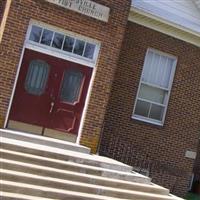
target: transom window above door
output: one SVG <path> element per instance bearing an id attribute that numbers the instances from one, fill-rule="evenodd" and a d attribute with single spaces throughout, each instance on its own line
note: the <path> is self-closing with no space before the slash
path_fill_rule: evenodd
<path id="1" fill-rule="evenodd" d="M 47 47 L 51 48 L 55 50 L 62 51 L 62 53 L 65 53 L 73 55 L 77 57 L 80 57 L 85 59 L 89 61 L 95 61 L 97 52 L 97 44 L 94 43 L 78 37 L 68 34 L 60 32 L 55 31 L 52 29 L 40 26 L 41 25 L 32 25 L 30 31 L 28 38 L 28 40 L 32 43 L 38 44 L 44 46 L 42 47 Z"/>
<path id="2" fill-rule="evenodd" d="M 156 50 L 152 49 L 148 49 L 146 55 L 143 69 L 139 86 L 136 100 L 133 114 L 133 118 L 136 119 L 152 123 L 163 126 L 166 112 L 173 80 L 177 61 L 176 57 L 172 56 Z"/>

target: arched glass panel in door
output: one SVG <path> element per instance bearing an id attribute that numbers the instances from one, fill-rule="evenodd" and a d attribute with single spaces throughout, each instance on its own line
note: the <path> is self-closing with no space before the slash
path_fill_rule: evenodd
<path id="1" fill-rule="evenodd" d="M 61 101 L 66 102 L 71 104 L 75 104 L 78 101 L 80 94 L 83 81 L 83 75 L 80 71 L 72 70 L 66 70 L 64 74 L 64 76 L 61 91 Z"/>
<path id="2" fill-rule="evenodd" d="M 41 60 L 32 60 L 29 65 L 27 74 L 25 82 L 25 90 L 30 94 L 39 96 L 43 94 L 45 90 L 48 78 L 49 72 L 49 65 L 45 62 Z"/>

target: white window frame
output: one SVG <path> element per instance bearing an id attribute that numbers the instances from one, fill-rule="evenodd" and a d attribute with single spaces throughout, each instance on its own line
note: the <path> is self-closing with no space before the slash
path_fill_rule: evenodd
<path id="1" fill-rule="evenodd" d="M 90 67 L 94 68 L 96 66 L 98 59 L 101 43 L 97 40 L 86 37 L 70 31 L 64 30 L 48 24 L 31 19 L 29 25 L 26 36 L 25 43 L 25 48 L 26 48 L 50 55 L 61 58 L 67 60 L 84 65 Z M 47 29 L 54 32 L 53 34 L 58 33 L 69 36 L 76 39 L 82 40 L 87 43 L 87 42 L 96 45 L 94 54 L 93 59 L 89 59 L 85 57 L 69 52 L 65 51 L 42 44 L 29 40 L 29 39 L 33 25 L 40 27 L 44 30 L 45 29 Z"/>
<path id="2" fill-rule="evenodd" d="M 178 58 L 177 57 L 172 55 L 152 48 L 148 48 L 146 52 L 143 66 L 142 73 L 140 79 L 139 86 L 138 88 L 133 110 L 132 119 L 138 120 L 144 122 L 145 122 L 156 125 L 163 126 L 165 121 L 167 110 L 169 104 L 170 94 L 171 96 L 171 91 L 175 74 L 177 63 Z M 168 57 L 174 59 L 174 63 L 173 64 L 170 78 L 169 83 L 168 89 L 160 87 L 153 84 L 150 84 L 142 81 L 142 79 L 144 71 L 144 67 L 146 63 L 146 59 L 149 52 L 150 51 L 156 53 L 160 55 L 163 55 Z M 157 120 L 149 118 L 143 116 L 137 115 L 135 113 L 137 102 L 140 98 L 139 99 L 139 94 L 141 87 L 142 83 L 149 86 L 167 91 L 168 93 L 166 99 L 166 103 L 165 105 L 150 101 L 145 99 L 145 102 L 152 103 L 164 107 L 164 111 L 162 121 Z"/>

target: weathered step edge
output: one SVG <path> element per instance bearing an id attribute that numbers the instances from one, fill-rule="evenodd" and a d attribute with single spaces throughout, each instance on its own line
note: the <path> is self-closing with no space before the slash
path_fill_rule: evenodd
<path id="1" fill-rule="evenodd" d="M 41 186 L 37 186 L 29 184 L 19 183 L 18 182 L 6 181 L 2 180 L 2 190 L 5 192 L 9 192 L 18 191 L 26 195 L 28 194 L 31 195 L 41 196 L 47 198 L 56 198 L 63 199 L 67 197 L 72 197 L 73 194 L 79 198 L 73 198 L 73 200 L 94 200 L 95 198 L 100 200 L 126 200 L 123 198 L 109 197 L 104 194 L 103 194 L 101 190 L 99 191 L 98 195 L 94 194 L 78 192 L 75 192 L 67 190 L 58 189 Z M 179 200 L 179 198 L 172 196 L 165 196 L 161 195 L 149 194 L 139 192 L 135 192 L 134 196 L 132 196 L 131 200 Z"/>
<path id="2" fill-rule="evenodd" d="M 5 200 L 59 200 L 57 199 L 47 198 L 35 196 L 25 195 L 16 193 L 6 192 L 0 191 L 0 199 Z"/>
<path id="3" fill-rule="evenodd" d="M 12 181 L 15 176 L 15 181 L 17 180 L 25 183 L 30 182 L 31 184 L 36 183 L 34 184 L 39 184 L 39 183 L 44 186 L 45 186 L 46 183 L 50 188 L 50 184 L 52 188 L 61 188 L 65 189 L 70 186 L 70 187 L 74 186 L 72 190 L 76 191 L 77 187 L 77 183 L 80 189 L 90 188 L 89 191 L 92 192 L 92 190 L 100 189 L 109 191 L 113 191 L 117 193 L 121 191 L 123 193 L 127 194 L 131 192 L 131 191 L 135 191 L 163 195 L 169 195 L 169 190 L 156 185 L 151 185 L 138 183 L 132 184 L 130 183 L 125 185 L 123 181 L 116 181 L 111 182 L 111 180 L 105 178 L 100 181 L 98 181 L 98 177 L 93 176 L 89 179 L 83 180 L 86 176 L 81 176 L 81 174 L 74 174 L 73 178 L 73 173 L 69 173 L 63 174 L 63 177 L 66 176 L 66 178 L 62 180 L 62 176 L 46 176 L 46 174 L 43 175 L 38 173 L 34 173 L 29 170 L 29 171 L 21 166 L 20 166 L 26 172 L 21 171 L 17 171 L 9 169 L 5 169 L 1 170 L 1 175 L 3 180 L 7 180 Z"/>
<path id="4" fill-rule="evenodd" d="M 4 150 L 5 149 L 27 153 L 41 156 L 48 157 L 61 160 L 76 162 L 77 163 L 89 165 L 101 167 L 109 169 L 117 170 L 126 172 L 130 172 L 132 171 L 132 167 L 117 161 L 104 157 L 76 152 L 72 151 L 64 150 L 56 148 L 48 147 L 41 145 L 35 144 L 28 142 L 19 141 L 2 137 L 1 138 L 1 146 Z"/>
<path id="5" fill-rule="evenodd" d="M 15 131 L 10 130 L 0 129 L 0 137 L 4 137 L 21 141 L 29 142 L 37 144 L 49 146 L 57 148 L 62 149 L 73 151 L 77 151 L 77 152 L 89 154 L 90 153 L 90 149 L 84 146 L 83 146 L 73 143 L 61 140 L 43 136 L 35 135 L 30 133 L 26 133 Z"/>
<path id="6" fill-rule="evenodd" d="M 80 172 L 88 175 L 92 175 L 104 177 L 109 178 L 115 181 L 118 179 L 125 181 L 143 183 L 152 185 L 151 180 L 149 177 L 147 177 L 135 172 L 126 172 L 115 170 L 107 169 L 100 167 L 85 165 L 86 164 L 75 163 L 70 161 L 66 161 L 49 158 L 44 157 L 35 155 L 17 152 L 12 151 L 3 149 L 0 149 L 1 159 L 3 163 L 3 160 L 9 160 L 6 162 L 11 164 L 11 166 L 14 164 L 30 166 L 34 165 L 37 166 L 47 167 L 51 169 L 51 171 L 54 170 L 65 170 L 64 172 L 69 171 L 77 173 Z"/>

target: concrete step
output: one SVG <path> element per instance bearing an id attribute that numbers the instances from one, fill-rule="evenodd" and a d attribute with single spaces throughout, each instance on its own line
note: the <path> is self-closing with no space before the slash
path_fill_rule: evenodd
<path id="1" fill-rule="evenodd" d="M 153 200 L 182 200 L 169 194 L 169 190 L 151 183 L 151 179 L 137 173 L 133 172 L 131 167 L 115 160 L 104 157 L 89 154 L 89 149 L 84 147 L 55 139 L 49 138 L 23 133 L 19 133 L 10 131 L 0 130 L 1 143 L 0 156 L 0 165 L 2 169 L 0 171 L 1 180 L 0 197 L 3 200 L 35 199 L 44 200 L 67 200 Z"/>
<path id="2" fill-rule="evenodd" d="M 5 200 L 57 200 L 59 199 L 45 198 L 36 196 L 24 195 L 16 193 L 6 192 L 0 192 L 0 199 Z"/>
<path id="3" fill-rule="evenodd" d="M 107 169 L 100 167 L 96 167 L 83 164 L 75 163 L 70 161 L 66 161 L 39 156 L 25 153 L 18 152 L 2 149 L 0 149 L 1 160 L 3 168 L 6 169 L 17 170 L 15 171 L 21 170 L 20 164 L 27 168 L 31 168 L 33 171 L 33 165 L 36 166 L 34 170 L 36 174 L 39 166 L 39 171 L 43 169 L 46 169 L 45 170 L 44 174 L 48 175 L 52 173 L 53 171 L 53 176 L 56 177 L 63 177 L 68 178 L 68 176 L 63 174 L 70 173 L 81 173 L 86 175 L 102 177 L 103 178 L 111 178 L 111 180 L 115 183 L 123 181 L 127 181 L 131 182 L 140 183 L 151 184 L 151 182 L 149 178 L 134 172 L 125 172 L 114 170 Z"/>
<path id="4" fill-rule="evenodd" d="M 105 194 L 107 196 L 120 198 L 124 198 L 131 199 L 135 195 L 136 191 L 132 190 L 128 190 L 117 188 L 101 186 L 100 185 L 84 183 L 72 181 L 68 179 L 69 180 L 63 180 L 56 178 L 45 177 L 32 174 L 25 173 L 8 170 L 1 170 L 1 176 L 2 180 L 19 182 L 22 183 L 26 183 L 35 185 L 40 186 L 47 186 L 50 188 L 60 189 L 65 190 L 74 191 L 74 192 L 78 191 L 84 193 L 97 194 L 101 194 L 101 195 Z M 151 194 L 154 192 L 152 188 L 151 192 L 153 192 L 148 194 Z M 144 194 L 144 191 L 140 191 L 143 192 Z M 98 192 L 101 191 L 100 193 Z M 168 192 L 167 195 L 169 194 Z"/>
<path id="5" fill-rule="evenodd" d="M 96 188 L 96 194 L 91 194 L 91 191 L 88 187 L 88 193 L 70 191 L 72 190 L 69 188 L 62 189 L 58 189 L 50 187 L 40 186 L 32 184 L 27 184 L 23 183 L 4 180 L 3 179 L 1 183 L 2 189 L 1 187 L 2 191 L 7 192 L 12 192 L 14 191 L 21 194 L 28 195 L 39 196 L 47 198 L 51 198 L 64 199 L 70 198 L 70 200 L 92 200 L 96 199 L 96 200 L 100 199 L 111 200 L 119 200 L 119 199 L 123 200 L 127 199 L 132 200 L 176 200 L 180 199 L 172 196 L 160 195 L 145 193 L 141 192 L 131 191 L 127 194 L 127 192 L 120 191 L 117 189 L 112 188 L 112 194 L 116 197 L 110 196 L 111 194 L 111 190 L 106 190 L 100 187 L 101 188 Z M 77 184 L 76 191 L 80 191 L 80 185 Z M 129 196 L 129 198 L 125 197 Z"/>
<path id="6" fill-rule="evenodd" d="M 152 184 L 151 185 L 134 182 L 123 181 L 110 178 L 101 177 L 97 176 L 74 172 L 62 170 L 46 167 L 24 163 L 2 159 L 1 160 L 1 165 L 3 168 L 1 171 L 3 179 L 12 181 L 13 177 L 12 173 L 14 172 L 14 176 L 19 173 L 17 180 L 26 183 L 28 183 L 29 180 L 32 185 L 34 181 L 30 180 L 27 178 L 22 178 L 23 176 L 27 176 L 32 178 L 35 177 L 35 182 L 37 185 L 39 180 L 44 180 L 40 182 L 44 187 L 46 183 L 45 180 L 48 180 L 48 186 L 50 186 L 50 181 L 52 181 L 52 187 L 59 188 L 59 189 L 67 187 L 64 185 L 69 183 L 65 180 L 71 180 L 70 185 L 74 185 L 74 192 L 77 188 L 77 181 L 79 185 L 80 184 L 89 184 L 93 188 L 106 187 L 113 188 L 117 188 L 123 190 L 132 190 L 151 193 L 158 194 L 167 195 L 169 194 L 169 190 L 159 186 Z"/>
<path id="7" fill-rule="evenodd" d="M 31 142 L 31 143 L 43 145 L 57 148 L 62 149 L 84 153 L 88 154 L 90 153 L 90 149 L 86 147 L 73 143 L 65 141 L 52 138 L 43 136 L 35 135 L 30 133 L 26 133 L 15 131 L 10 130 L 0 129 L 0 137 L 3 137 L 17 140 L 27 142 Z"/>
<path id="8" fill-rule="evenodd" d="M 100 156 L 76 152 L 75 151 L 63 150 L 59 148 L 51 147 L 34 143 L 21 141 L 13 139 L 7 138 L 3 136 L 2 138 L 1 136 L 1 143 L 2 149 L 12 150 L 13 151 L 27 153 L 40 156 L 56 159 L 66 161 L 71 161 L 77 163 L 84 164 L 92 166 L 100 167 L 108 169 L 117 170 L 119 171 L 130 172 L 132 171 L 132 167 L 129 166 L 115 160 Z"/>

